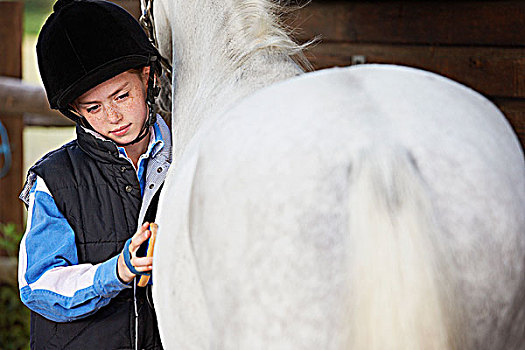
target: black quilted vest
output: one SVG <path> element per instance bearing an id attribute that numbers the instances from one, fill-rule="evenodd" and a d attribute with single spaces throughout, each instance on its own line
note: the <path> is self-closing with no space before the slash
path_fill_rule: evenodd
<path id="1" fill-rule="evenodd" d="M 120 253 L 127 239 L 131 237 L 136 230 L 141 201 L 140 186 L 133 166 L 126 160 L 119 157 L 118 151 L 114 143 L 98 139 L 77 126 L 77 139 L 48 154 L 39 161 L 31 170 L 43 179 L 53 196 L 58 208 L 63 214 L 75 232 L 79 263 L 100 263 Z M 51 321 L 34 312 L 31 313 L 31 349 L 135 349 L 136 320 L 132 287 L 124 290 L 107 305 L 92 315 L 76 321 L 61 323 Z M 138 318 L 138 349 L 161 349 L 155 314 L 146 297 L 149 289 L 137 287 L 136 295 Z"/>

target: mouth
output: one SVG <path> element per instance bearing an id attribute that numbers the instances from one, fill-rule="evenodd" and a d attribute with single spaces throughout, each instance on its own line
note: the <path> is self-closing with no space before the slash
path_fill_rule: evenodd
<path id="1" fill-rule="evenodd" d="M 128 124 L 123 126 L 109 132 L 109 133 L 114 135 L 117 136 L 122 136 L 126 134 L 128 132 L 131 125 L 131 123 Z"/>

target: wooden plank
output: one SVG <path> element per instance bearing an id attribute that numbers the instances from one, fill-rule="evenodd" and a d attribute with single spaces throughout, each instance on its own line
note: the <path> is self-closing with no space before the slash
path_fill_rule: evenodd
<path id="1" fill-rule="evenodd" d="M 60 112 L 51 109 L 48 102 L 43 86 L 27 83 L 17 78 L 1 77 L 0 75 L 0 110 L 2 113 L 17 114 L 26 113 L 24 112 L 42 114 L 52 116 L 61 116 Z"/>
<path id="2" fill-rule="evenodd" d="M 128 11 L 131 14 L 138 20 L 141 14 L 140 1 L 138 0 L 109 0 L 112 2 L 122 7 Z"/>
<path id="3" fill-rule="evenodd" d="M 19 227 L 23 227 L 22 223 L 23 219 L 23 206 L 22 202 L 18 200 L 18 195 L 22 188 L 22 180 L 23 164 L 22 160 L 23 152 L 23 117 L 17 116 L 12 118 L 3 116 L 0 116 L 1 121 L 8 133 L 12 162 L 9 171 L 6 176 L 0 179 L 0 195 L 2 199 L 0 202 L 0 222 L 5 223 L 11 222 L 19 225 Z M 0 155 L 0 166 L 3 166 L 5 160 L 4 155 Z"/>
<path id="4" fill-rule="evenodd" d="M 324 43 L 313 47 L 306 54 L 316 69 L 334 66 L 343 66 L 350 65 L 357 56 L 364 56 L 367 63 L 390 63 L 411 66 L 435 72 L 449 77 L 475 89 L 486 95 L 494 97 L 504 97 L 525 98 L 525 48 L 458 47 L 446 47 L 395 45 L 335 43 Z"/>
<path id="5" fill-rule="evenodd" d="M 287 23 L 300 29 L 295 37 L 303 42 L 321 34 L 324 41 L 341 41 L 367 43 L 428 44 L 459 45 L 520 46 L 525 46 L 525 1 L 518 0 L 508 1 L 330 1 L 315 1 L 289 16 Z"/>
<path id="6" fill-rule="evenodd" d="M 495 104 L 500 108 L 507 118 L 509 122 L 518 136 L 520 140 L 522 146 L 525 150 L 525 99 L 494 99 Z"/>
<path id="7" fill-rule="evenodd" d="M 58 127 L 68 127 L 75 126 L 75 123 L 67 117 L 60 115 L 54 116 L 38 114 L 30 113 L 24 113 L 23 120 L 24 126 L 35 126 Z"/>
<path id="8" fill-rule="evenodd" d="M 0 1 L 0 64 L 0 76 L 16 77 L 20 78 L 22 73 L 21 60 L 22 30 L 23 2 Z"/>
<path id="9" fill-rule="evenodd" d="M 2 199 L 0 202 L 0 222 L 12 222 L 22 227 L 23 215 L 23 204 L 17 199 L 22 186 L 22 159 L 23 153 L 22 144 L 23 120 L 21 114 L 14 117 L 0 114 L 0 120 L 7 130 L 8 134 L 12 158 L 11 168 L 6 176 L 0 179 L 0 195 Z M 19 2 L 6 2 L 0 1 L 0 75 L 21 78 L 21 67 L 22 22 L 23 14 L 23 3 Z M 4 156 L 0 154 L 0 161 L 3 166 Z"/>

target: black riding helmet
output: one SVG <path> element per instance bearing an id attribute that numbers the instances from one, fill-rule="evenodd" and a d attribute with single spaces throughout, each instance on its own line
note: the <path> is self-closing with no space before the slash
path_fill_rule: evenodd
<path id="1" fill-rule="evenodd" d="M 154 72 L 160 72 L 159 59 L 160 55 L 138 23 L 126 10 L 111 2 L 99 0 L 58 0 L 53 7 L 54 12 L 47 19 L 38 37 L 37 48 L 38 65 L 51 109 L 59 109 L 64 115 L 76 122 L 90 127 L 85 119 L 72 111 L 70 104 L 79 96 L 101 83 L 130 69 L 146 66 L 151 66 L 148 82 L 147 101 L 149 109 L 149 115 L 137 139 L 130 143 L 135 143 L 147 135 L 149 126 L 155 123 L 155 114 L 153 106 L 158 90 L 154 85 Z"/>

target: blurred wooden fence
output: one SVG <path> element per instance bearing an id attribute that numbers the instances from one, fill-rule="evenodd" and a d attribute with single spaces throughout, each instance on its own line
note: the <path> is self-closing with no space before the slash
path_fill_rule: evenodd
<path id="1" fill-rule="evenodd" d="M 0 109 L 0 120 L 8 132 L 11 157 L 12 161 L 10 169 L 4 178 L 0 178 L 0 222 L 14 222 L 22 227 L 23 213 L 23 206 L 17 198 L 22 186 L 22 165 L 23 147 L 22 143 L 23 121 L 21 113 L 7 114 L 4 110 Z M 22 73 L 21 64 L 22 27 L 23 9 L 23 2 L 0 1 L 0 76 L 5 76 L 13 78 L 20 78 Z M 6 156 L 0 156 L 0 166 L 3 166 L 6 161 Z"/>

